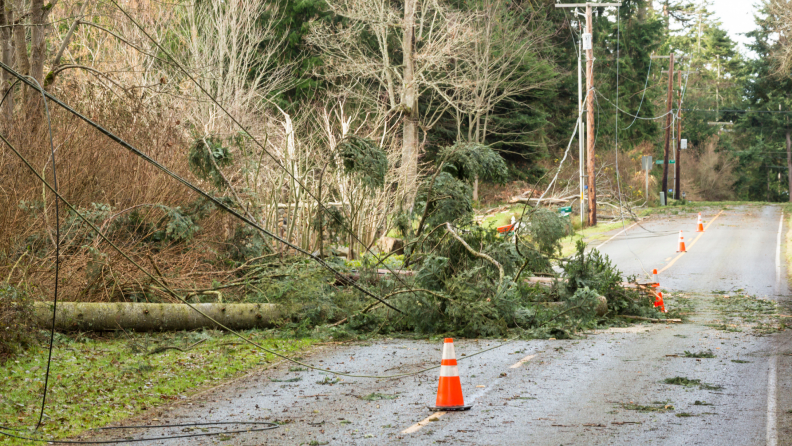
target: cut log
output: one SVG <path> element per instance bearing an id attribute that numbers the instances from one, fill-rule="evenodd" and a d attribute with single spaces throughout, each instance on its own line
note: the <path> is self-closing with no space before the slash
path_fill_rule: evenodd
<path id="1" fill-rule="evenodd" d="M 203 328 L 220 329 L 216 324 L 185 304 L 123 303 L 100 303 L 58 302 L 55 326 L 58 331 L 109 331 L 121 329 L 139 331 L 165 331 L 194 330 Z M 273 304 L 240 304 L 202 303 L 193 306 L 227 327 L 236 330 L 271 327 L 281 314 L 279 307 Z M 34 308 L 35 317 L 38 327 L 49 328 L 52 322 L 52 310 L 53 306 L 51 302 L 36 302 Z"/>
<path id="2" fill-rule="evenodd" d="M 622 282 L 621 286 L 626 289 L 635 289 L 650 297 L 657 297 L 656 291 L 654 289 L 649 283 L 644 284 L 640 283 Z M 548 277 L 529 277 L 524 279 L 526 282 L 539 284 L 545 286 L 550 286 L 557 281 L 565 282 L 567 279 L 559 279 Z"/>

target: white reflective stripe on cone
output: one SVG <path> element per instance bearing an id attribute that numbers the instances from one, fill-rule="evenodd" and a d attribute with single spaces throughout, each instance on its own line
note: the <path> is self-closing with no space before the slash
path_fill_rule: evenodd
<path id="1" fill-rule="evenodd" d="M 454 347 L 453 343 L 444 343 L 444 345 L 442 359 L 455 359 L 455 354 Z"/>
<path id="2" fill-rule="evenodd" d="M 458 370 L 458 366 L 441 366 L 440 369 L 440 377 L 458 377 L 459 375 Z"/>

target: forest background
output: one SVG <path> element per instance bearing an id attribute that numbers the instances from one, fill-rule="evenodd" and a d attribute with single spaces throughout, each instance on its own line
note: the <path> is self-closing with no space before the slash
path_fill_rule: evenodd
<path id="1" fill-rule="evenodd" d="M 570 225 L 553 210 L 525 206 L 517 215 L 527 229 L 509 240 L 480 218 L 480 210 L 505 202 L 514 192 L 559 197 L 577 194 L 577 58 L 582 18 L 548 0 L 323 0 L 162 2 L 102 0 L 0 0 L 0 55 L 3 64 L 40 84 L 44 89 L 107 130 L 103 133 L 3 69 L 2 73 L 0 184 L 0 278 L 4 278 L 6 306 L 15 299 L 52 300 L 57 263 L 59 292 L 65 300 L 150 302 L 205 301 L 275 302 L 291 305 L 290 324 L 358 322 L 352 328 L 405 330 L 448 331 L 459 325 L 469 335 L 497 334 L 516 327 L 545 327 L 537 301 L 566 301 L 565 319 L 605 296 L 610 311 L 643 314 L 616 287 L 623 280 L 606 259 L 583 253 L 561 258 L 561 242 Z M 682 119 L 682 188 L 688 200 L 790 201 L 792 155 L 788 28 L 791 5 L 785 0 L 758 2 L 748 59 L 713 16 L 709 0 L 624 0 L 620 8 L 594 8 L 593 25 L 596 175 L 604 215 L 629 217 L 635 208 L 657 205 L 661 168 L 652 169 L 647 197 L 641 156 L 662 159 L 668 90 L 668 60 L 650 57 L 675 53 L 684 77 L 674 81 L 672 120 Z M 105 136 L 110 131 L 201 191 L 203 195 Z M 557 274 L 563 268 L 565 279 L 549 291 L 528 287 L 520 278 Z M 383 295 L 407 316 L 391 321 L 386 304 L 350 298 Z M 410 271 L 381 280 L 376 269 L 401 268 Z M 60 204 L 38 175 L 55 185 L 64 199 Z M 383 245 L 383 237 L 401 239 L 402 250 Z M 436 318 L 426 317 L 426 307 L 436 310 Z M 348 280 L 359 279 L 357 292 Z"/>

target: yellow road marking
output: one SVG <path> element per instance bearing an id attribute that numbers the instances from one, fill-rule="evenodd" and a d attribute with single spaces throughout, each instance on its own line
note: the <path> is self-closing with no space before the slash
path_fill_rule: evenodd
<path id="1" fill-rule="evenodd" d="M 518 368 L 524 363 L 529 361 L 537 355 L 529 355 L 519 361 L 510 367 L 511 369 L 515 369 Z"/>
<path id="2" fill-rule="evenodd" d="M 435 413 L 431 415 L 425 419 L 417 423 L 402 431 L 403 434 L 408 434 L 413 433 L 430 423 L 433 418 L 436 419 L 447 413 L 442 411 L 441 411 Z"/>
<path id="3" fill-rule="evenodd" d="M 684 252 L 680 253 L 664 267 L 658 271 L 658 275 L 669 268 L 680 258 L 686 253 Z M 709 226 L 723 213 L 722 209 L 706 226 L 705 228 L 705 232 Z M 700 232 L 699 234 L 690 245 L 689 248 L 692 248 L 695 243 L 705 234 Z"/>
<path id="4" fill-rule="evenodd" d="M 669 257 L 665 259 L 666 262 L 672 259 L 672 257 Z"/>
<path id="5" fill-rule="evenodd" d="M 635 226 L 640 222 L 635 222 L 634 224 L 626 228 L 614 235 L 604 242 L 596 247 L 597 249 L 601 249 L 604 245 L 608 243 L 623 233 L 624 233 Z"/>

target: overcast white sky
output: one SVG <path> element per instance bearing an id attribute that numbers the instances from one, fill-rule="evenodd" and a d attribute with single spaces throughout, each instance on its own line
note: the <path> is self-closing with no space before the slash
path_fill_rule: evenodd
<path id="1" fill-rule="evenodd" d="M 755 5 L 759 3 L 759 0 L 714 0 L 712 7 L 717 16 L 721 21 L 725 30 L 729 32 L 732 39 L 744 45 L 749 39 L 739 34 L 753 30 L 755 26 L 753 15 L 757 9 Z M 743 53 L 750 56 L 743 46 L 741 49 Z"/>

